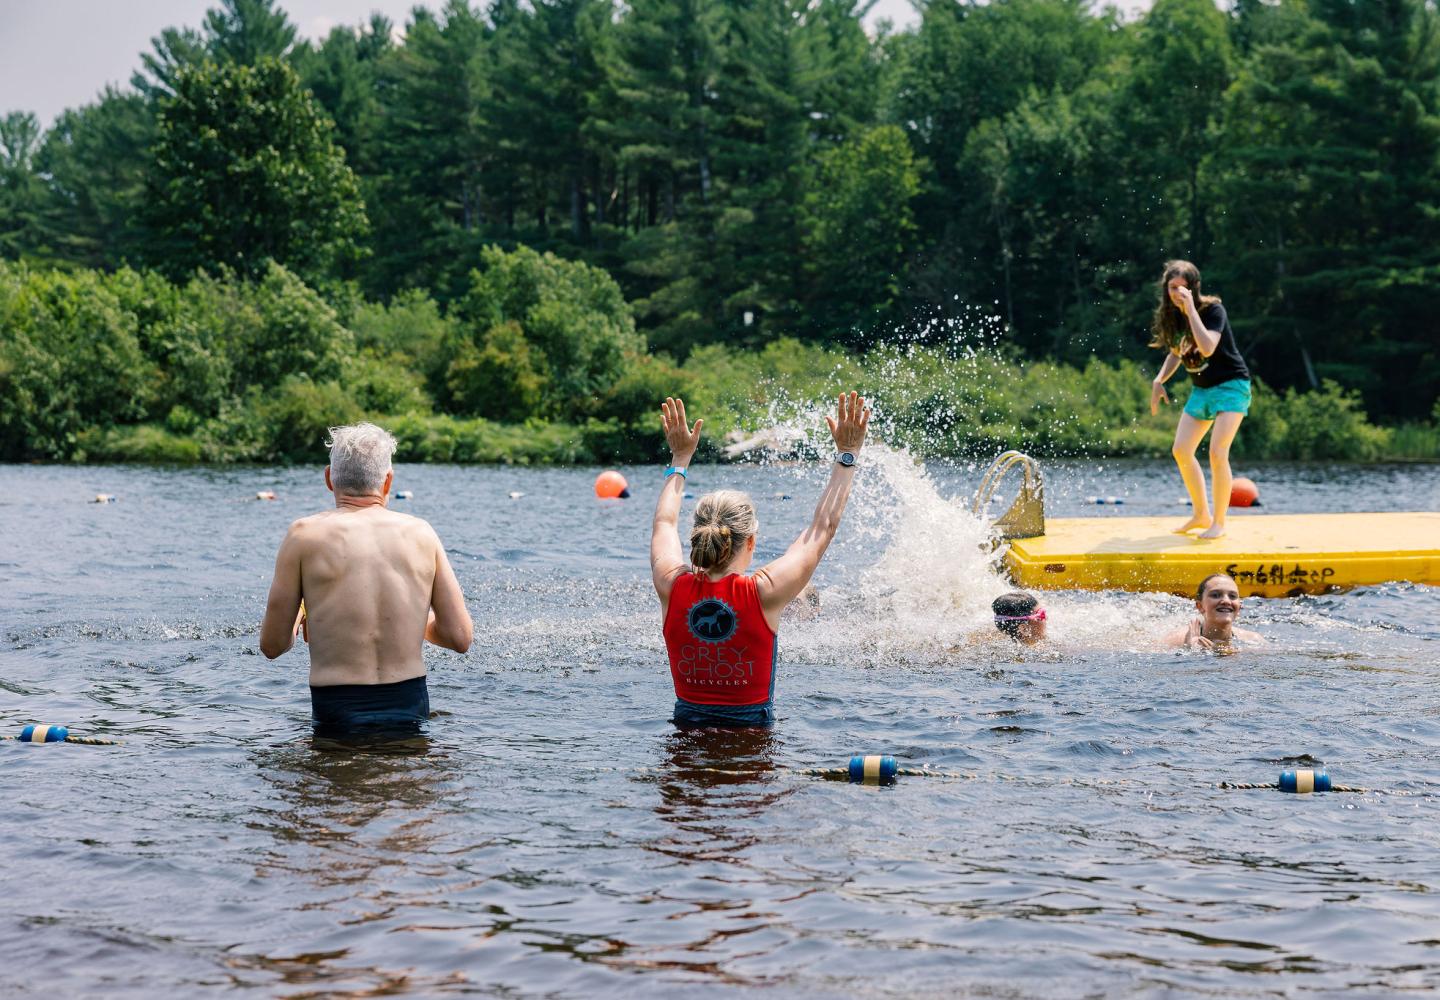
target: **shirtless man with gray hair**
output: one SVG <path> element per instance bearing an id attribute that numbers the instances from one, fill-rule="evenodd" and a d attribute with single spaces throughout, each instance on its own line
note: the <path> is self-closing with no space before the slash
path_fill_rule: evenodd
<path id="1" fill-rule="evenodd" d="M 473 629 L 461 590 L 437 534 L 425 520 L 386 509 L 394 476 L 391 460 L 397 442 L 388 432 L 371 423 L 331 428 L 325 482 L 335 497 L 335 507 L 294 521 L 279 549 L 260 636 L 261 651 L 272 660 L 289 650 L 303 627 L 311 652 L 310 683 L 316 735 L 345 737 L 373 732 L 402 733 L 415 730 L 430 714 L 422 647 L 425 640 L 462 653 L 470 647 Z"/>

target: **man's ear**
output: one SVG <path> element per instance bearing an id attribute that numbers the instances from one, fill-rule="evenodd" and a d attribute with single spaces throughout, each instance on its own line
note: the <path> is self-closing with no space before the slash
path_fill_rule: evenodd
<path id="1" fill-rule="evenodd" d="M 324 471 L 324 478 L 327 489 L 333 493 L 334 489 L 331 474 L 331 467 L 327 465 Z"/>
<path id="2" fill-rule="evenodd" d="M 391 494 L 393 484 L 394 472 L 392 468 L 387 474 L 382 487 L 382 497 L 388 500 Z"/>

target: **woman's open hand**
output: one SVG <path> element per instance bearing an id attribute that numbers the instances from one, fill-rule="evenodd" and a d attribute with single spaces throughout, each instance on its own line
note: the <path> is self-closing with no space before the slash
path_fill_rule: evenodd
<path id="1" fill-rule="evenodd" d="M 683 399 L 667 397 L 662 406 L 662 426 L 672 454 L 673 464 L 682 466 L 688 465 L 698 447 L 703 419 L 697 419 L 692 428 L 688 424 Z"/>
<path id="2" fill-rule="evenodd" d="M 1153 416 L 1159 413 L 1159 406 L 1162 401 L 1168 404 L 1170 400 L 1163 384 L 1157 381 L 1153 381 L 1150 399 L 1150 411 Z"/>
<path id="3" fill-rule="evenodd" d="M 862 446 L 868 427 L 871 411 L 865 404 L 864 398 L 858 396 L 857 392 L 853 391 L 847 394 L 842 393 L 838 398 L 836 418 L 826 417 L 827 424 L 838 449 L 843 452 L 858 452 Z"/>

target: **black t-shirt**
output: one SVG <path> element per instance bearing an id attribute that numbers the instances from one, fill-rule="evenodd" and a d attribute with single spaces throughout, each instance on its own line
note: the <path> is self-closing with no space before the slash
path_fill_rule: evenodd
<path id="1" fill-rule="evenodd" d="M 1236 345 L 1236 340 L 1225 309 L 1221 303 L 1215 302 L 1200 308 L 1199 315 L 1202 323 L 1208 330 L 1220 332 L 1220 342 L 1208 358 L 1201 353 L 1192 336 L 1188 333 L 1173 352 L 1178 355 L 1196 387 L 1209 388 L 1234 379 L 1250 379 L 1248 368 Z"/>

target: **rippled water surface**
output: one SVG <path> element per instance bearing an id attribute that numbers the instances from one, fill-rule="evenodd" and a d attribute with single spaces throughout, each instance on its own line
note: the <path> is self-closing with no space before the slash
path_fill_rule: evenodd
<path id="1" fill-rule="evenodd" d="M 595 471 L 401 467 L 396 482 L 445 540 L 478 627 L 469 655 L 427 650 L 434 718 L 424 743 L 404 753 L 337 752 L 311 745 L 304 648 L 272 663 L 258 655 L 256 634 L 275 550 L 289 520 L 328 502 L 318 470 L 159 471 L 135 468 L 0 467 L 0 728 L 41 720 L 125 743 L 116 747 L 0 745 L 6 907 L 0 917 L 0 994 L 101 996 L 715 996 L 761 991 L 772 997 L 1381 995 L 1440 987 L 1440 664 L 1440 591 L 1398 583 L 1334 596 L 1246 602 L 1243 621 L 1272 638 L 1270 648 L 1226 658 L 1154 650 L 1154 635 L 1185 620 L 1188 602 L 1170 596 L 1074 593 L 1049 596 L 1051 646 L 1022 652 L 986 640 L 988 600 L 1006 588 L 977 548 L 984 531 L 965 511 L 981 469 L 919 466 L 876 448 L 820 577 L 820 616 L 785 623 L 773 731 L 677 733 L 645 548 L 659 469 L 628 469 L 635 499 L 597 503 L 588 490 Z M 1267 511 L 1438 509 L 1440 467 L 1264 467 L 1237 470 L 1260 481 Z M 1082 463 L 1050 469 L 1052 515 L 1186 514 L 1173 465 L 1158 463 Z M 760 558 L 776 556 L 807 520 L 825 471 L 811 465 L 695 469 L 691 490 L 739 485 L 760 501 Z M 798 775 L 862 752 L 884 752 L 971 778 L 911 778 L 881 789 Z M 1269 782 L 1293 764 L 1325 764 L 1336 780 L 1377 792 L 1307 796 L 1218 789 L 1217 782 Z M 1086 507 L 1089 494 L 1125 496 L 1125 508 Z"/>

